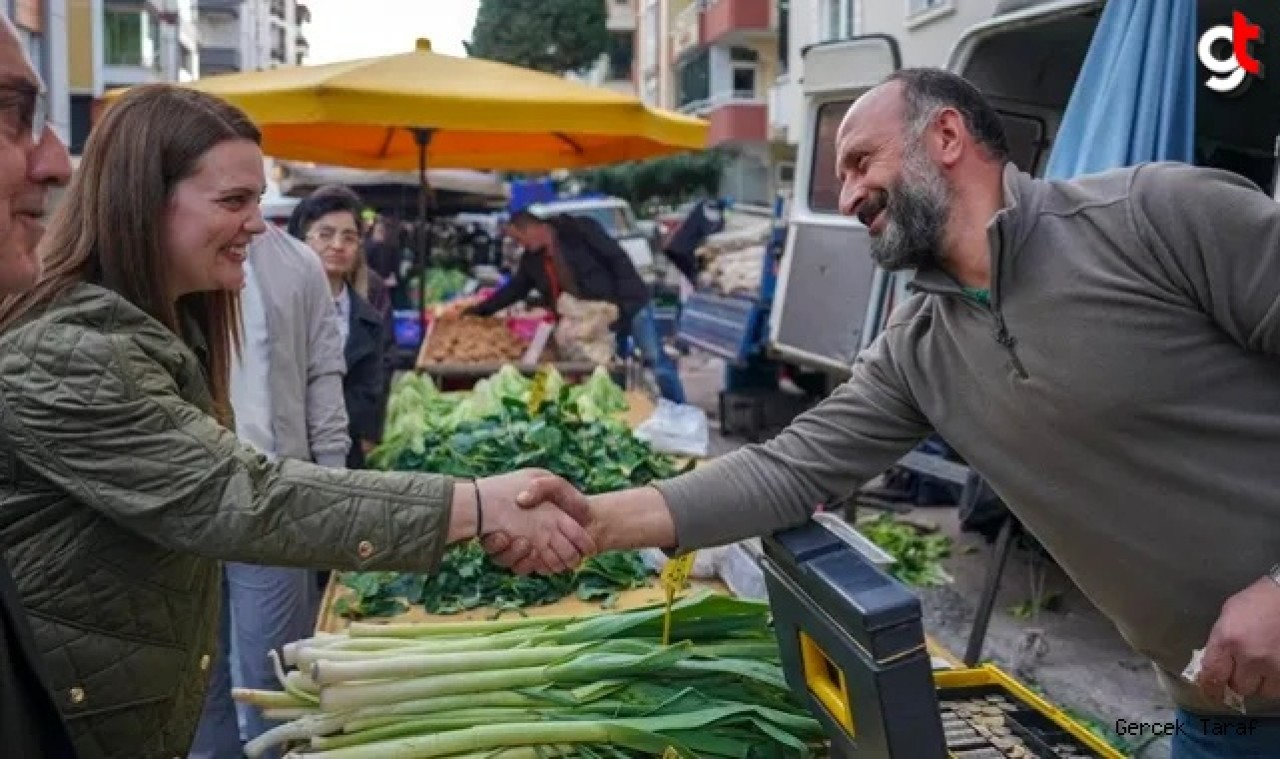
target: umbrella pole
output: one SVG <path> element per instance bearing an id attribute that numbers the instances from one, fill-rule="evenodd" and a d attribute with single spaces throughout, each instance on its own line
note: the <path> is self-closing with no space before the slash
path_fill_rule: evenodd
<path id="1" fill-rule="evenodd" d="M 426 166 L 427 150 L 433 134 L 432 130 L 421 128 L 410 128 L 419 151 L 419 176 L 418 223 L 417 266 L 419 281 L 419 298 L 418 309 L 422 333 L 425 341 L 427 326 L 427 318 L 425 308 L 426 285 L 425 271 L 427 260 L 429 237 L 429 228 L 427 224 L 427 216 L 430 189 L 427 177 Z"/>

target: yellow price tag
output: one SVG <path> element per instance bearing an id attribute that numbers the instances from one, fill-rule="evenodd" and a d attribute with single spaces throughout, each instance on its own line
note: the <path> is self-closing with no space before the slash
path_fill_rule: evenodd
<path id="1" fill-rule="evenodd" d="M 666 607 L 664 619 L 663 645 L 669 645 L 670 641 L 671 613 L 673 602 L 676 596 L 684 587 L 692 568 L 696 553 L 691 552 L 667 561 L 660 575 L 660 581 L 666 595 Z"/>

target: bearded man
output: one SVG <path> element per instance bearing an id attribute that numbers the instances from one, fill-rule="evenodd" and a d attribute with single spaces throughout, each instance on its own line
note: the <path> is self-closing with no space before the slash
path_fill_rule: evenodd
<path id="1" fill-rule="evenodd" d="M 1000 117 L 973 86 L 946 71 L 917 69 L 898 72 L 850 106 L 836 137 L 841 212 L 861 219 L 871 233 L 873 258 L 887 270 L 914 269 L 913 296 L 897 307 L 886 329 L 857 360 L 847 383 L 766 445 L 750 446 L 657 486 L 583 499 L 562 481 L 547 478 L 526 494 L 529 504 L 550 500 L 583 512 L 601 550 L 651 546 L 682 550 L 723 544 L 804 523 L 816 504 L 850 493 L 936 431 L 980 474 L 1136 650 L 1148 657 L 1180 710 L 1174 759 L 1273 757 L 1280 752 L 1280 392 L 1280 205 L 1236 174 L 1178 164 L 1145 164 L 1066 181 L 1038 181 L 1010 163 Z M 522 564 L 522 546 L 493 535 L 487 545 L 508 564 Z M 1203 671 L 1195 684 L 1180 677 L 1196 649 L 1204 648 Z M 1245 718 L 1226 705 L 1227 688 L 1244 699 Z"/>

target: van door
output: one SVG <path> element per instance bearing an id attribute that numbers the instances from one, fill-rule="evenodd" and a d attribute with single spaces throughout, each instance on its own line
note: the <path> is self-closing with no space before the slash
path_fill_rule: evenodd
<path id="1" fill-rule="evenodd" d="M 884 35 L 870 35 L 814 45 L 803 53 L 804 135 L 799 149 L 794 198 L 791 207 L 787 240 L 780 266 L 769 328 L 769 349 L 774 355 L 802 366 L 837 375 L 847 375 L 858 352 L 869 342 L 871 303 L 884 296 L 886 277 L 869 257 L 869 239 L 865 227 L 856 220 L 838 214 L 839 185 L 835 171 L 835 135 L 846 110 L 856 98 L 901 67 L 901 57 L 895 38 Z"/>

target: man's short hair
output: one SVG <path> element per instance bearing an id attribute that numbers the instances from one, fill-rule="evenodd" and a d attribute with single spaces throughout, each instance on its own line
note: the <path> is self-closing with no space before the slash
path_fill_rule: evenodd
<path id="1" fill-rule="evenodd" d="M 998 113 L 975 86 L 963 78 L 946 70 L 934 68 L 906 68 L 891 74 L 882 83 L 897 82 L 902 85 L 905 104 L 905 120 L 913 136 L 918 136 L 940 108 L 953 108 L 961 115 L 967 128 L 976 140 L 993 158 L 1003 161 L 1009 160 L 1009 151 L 1003 121 Z"/>

